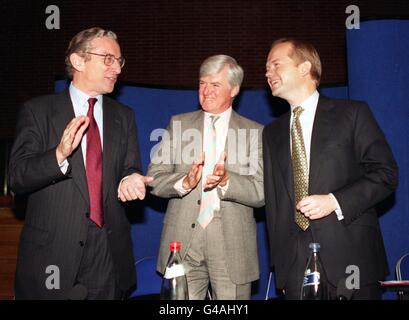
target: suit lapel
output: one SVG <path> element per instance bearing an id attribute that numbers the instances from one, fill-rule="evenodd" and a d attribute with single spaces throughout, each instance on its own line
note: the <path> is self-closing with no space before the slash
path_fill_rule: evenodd
<path id="1" fill-rule="evenodd" d="M 227 155 L 227 158 L 225 164 L 227 169 L 236 172 L 248 172 L 250 169 L 251 153 L 250 155 L 251 149 L 250 144 L 252 143 L 251 139 L 252 139 L 249 126 L 246 122 L 241 120 L 241 116 L 236 112 L 232 110 L 231 116 L 229 121 L 227 134 L 224 149 Z"/>
<path id="2" fill-rule="evenodd" d="M 115 164 L 117 160 L 117 148 L 120 142 L 121 128 L 121 122 L 115 109 L 115 107 L 112 103 L 108 98 L 104 97 L 103 100 L 103 200 L 105 204 L 109 191 L 110 186 L 116 181 L 114 172 Z"/>
<path id="3" fill-rule="evenodd" d="M 232 130 L 234 131 L 236 135 L 235 139 L 236 139 L 235 143 L 240 143 L 236 140 L 238 140 L 238 129 L 241 128 L 239 122 L 239 117 L 237 113 L 233 110 L 232 111 L 228 126 L 228 130 Z M 229 144 L 228 140 L 229 138 L 229 133 L 227 133 L 227 135 L 224 150 L 227 154 L 227 157 L 229 154 L 228 146 Z M 236 153 L 237 153 L 237 147 L 235 144 L 231 144 L 236 147 L 236 150 L 233 151 Z"/>
<path id="4" fill-rule="evenodd" d="M 63 133 L 65 129 L 68 124 L 75 116 L 73 107 L 68 90 L 66 90 L 59 95 L 57 95 L 56 100 L 54 106 L 54 116 L 53 121 L 54 129 L 58 139 L 61 139 Z M 79 189 L 87 205 L 89 204 L 89 199 L 84 162 L 81 145 L 79 145 L 69 158 L 71 169 L 71 176 L 73 180 Z"/>
<path id="5" fill-rule="evenodd" d="M 326 161 L 322 157 L 323 151 L 330 140 L 333 133 L 331 122 L 332 124 L 332 116 L 330 110 L 332 107 L 331 101 L 327 98 L 320 95 L 314 120 L 312 133 L 311 140 L 310 163 L 309 184 L 309 192 L 312 193 L 316 184 L 318 179 L 322 161 Z"/>
<path id="6" fill-rule="evenodd" d="M 325 161 L 322 158 L 322 151 L 331 139 L 332 131 L 332 123 L 330 110 L 332 107 L 330 100 L 325 97 L 320 95 L 314 120 L 311 142 L 310 161 L 309 184 L 309 189 L 310 193 L 315 190 L 314 186 L 316 185 L 319 174 L 320 166 L 321 161 Z M 289 112 L 276 121 L 279 121 L 279 126 L 275 132 L 278 135 L 275 137 L 271 137 L 276 143 L 277 148 L 275 149 L 277 153 L 271 156 L 277 157 L 277 161 L 280 167 L 288 194 L 291 199 L 294 200 L 292 173 L 292 165 L 290 143 L 290 125 L 291 113 Z"/>
<path id="7" fill-rule="evenodd" d="M 61 93 L 57 95 L 53 105 L 53 123 L 56 134 L 60 139 L 64 130 L 68 124 L 75 116 L 74 111 L 68 90 L 66 90 Z"/>
<path id="8" fill-rule="evenodd" d="M 238 149 L 239 151 L 238 144 L 239 143 L 238 139 L 238 129 L 240 128 L 239 123 L 239 117 L 237 113 L 233 110 L 232 111 L 228 126 L 228 130 L 225 143 L 224 151 L 226 152 L 227 156 L 226 162 L 225 165 L 227 170 L 232 170 L 234 166 L 238 166 L 240 165 L 239 160 Z M 229 137 L 229 130 L 233 130 L 235 134 L 235 136 L 233 136 Z M 229 150 L 229 146 L 236 148 L 233 151 Z M 236 140 L 233 142 L 228 140 L 233 138 Z M 238 168 L 232 171 L 237 171 L 240 169 Z M 233 159 L 229 158 L 229 156 L 235 158 Z"/>
<path id="9" fill-rule="evenodd" d="M 238 121 L 239 123 L 239 117 L 237 113 L 233 110 L 232 109 L 231 116 L 229 121 L 228 128 L 237 131 L 240 127 Z"/>
<path id="10" fill-rule="evenodd" d="M 200 150 L 199 155 L 203 152 L 204 125 L 204 112 L 200 110 L 196 112 L 189 123 L 186 123 L 186 127 L 181 128 L 183 133 L 186 129 L 193 128 L 199 130 L 199 131 L 201 135 L 201 139 L 197 140 L 195 139 L 193 140 L 195 144 L 196 145 L 192 146 L 195 150 Z M 191 145 L 191 141 L 187 141 L 182 142 L 182 149 L 183 151 L 187 144 Z M 196 144 L 196 140 L 200 144 L 200 145 Z M 194 159 L 195 162 L 198 159 Z M 182 120 L 182 124 L 183 126 L 183 122 Z"/>
<path id="11" fill-rule="evenodd" d="M 202 134 L 203 136 L 204 132 L 204 112 L 202 111 L 198 111 L 194 117 L 193 116 L 192 123 L 188 125 L 190 126 L 188 127 L 197 128 Z M 201 146 L 201 147 L 203 151 L 203 142 Z"/>

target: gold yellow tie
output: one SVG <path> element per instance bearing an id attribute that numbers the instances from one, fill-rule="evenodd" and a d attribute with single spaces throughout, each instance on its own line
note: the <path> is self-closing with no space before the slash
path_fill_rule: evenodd
<path id="1" fill-rule="evenodd" d="M 293 177 L 293 181 L 295 197 L 295 205 L 301 200 L 308 195 L 308 171 L 306 155 L 304 142 L 303 137 L 301 124 L 299 118 L 304 109 L 299 106 L 293 110 L 294 115 L 291 129 L 292 149 L 292 159 Z M 309 219 L 305 217 L 302 213 L 295 209 L 295 221 L 301 229 L 305 231 L 309 226 Z"/>

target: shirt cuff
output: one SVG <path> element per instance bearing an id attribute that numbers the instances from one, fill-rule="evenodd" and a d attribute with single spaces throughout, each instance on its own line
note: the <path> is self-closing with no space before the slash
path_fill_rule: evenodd
<path id="1" fill-rule="evenodd" d="M 66 159 L 60 164 L 58 164 L 61 171 L 64 175 L 66 174 L 69 166 L 69 163 L 67 159 Z"/>
<path id="2" fill-rule="evenodd" d="M 336 216 L 337 214 L 337 219 L 340 221 L 344 219 L 344 217 L 342 211 L 338 202 L 334 195 L 331 193 L 328 194 L 335 200 L 337 207 L 335 210 Z"/>
<path id="3" fill-rule="evenodd" d="M 190 192 L 193 189 L 190 189 L 186 190 L 183 186 L 183 180 L 184 180 L 186 176 L 184 176 L 174 184 L 174 188 L 177 192 L 183 196 Z"/>

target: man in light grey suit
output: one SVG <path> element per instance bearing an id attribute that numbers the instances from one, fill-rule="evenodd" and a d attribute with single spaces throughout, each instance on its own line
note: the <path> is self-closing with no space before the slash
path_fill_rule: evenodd
<path id="1" fill-rule="evenodd" d="M 202 110 L 173 116 L 161 144 L 153 154 L 147 174 L 155 178 L 150 185 L 154 195 L 170 199 L 164 220 L 157 268 L 162 274 L 165 270 L 171 241 L 178 241 L 182 243 L 181 253 L 186 272 L 190 299 L 204 299 L 210 282 L 213 299 L 250 299 L 251 283 L 259 278 L 256 226 L 252 208 L 264 206 L 262 152 L 261 136 L 262 132 L 262 125 L 243 117 L 232 110 L 233 99 L 239 92 L 243 76 L 243 70 L 231 56 L 218 55 L 207 58 L 202 64 L 200 70 L 199 99 Z"/>

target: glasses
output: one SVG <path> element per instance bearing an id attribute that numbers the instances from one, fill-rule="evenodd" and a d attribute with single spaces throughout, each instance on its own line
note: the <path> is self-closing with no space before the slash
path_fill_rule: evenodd
<path id="1" fill-rule="evenodd" d="M 92 55 L 94 55 L 104 57 L 104 64 L 107 66 L 112 66 L 116 59 L 122 69 L 125 63 L 125 58 L 121 56 L 122 57 L 116 58 L 114 55 L 110 54 L 101 54 L 89 52 L 85 52 Z"/>

